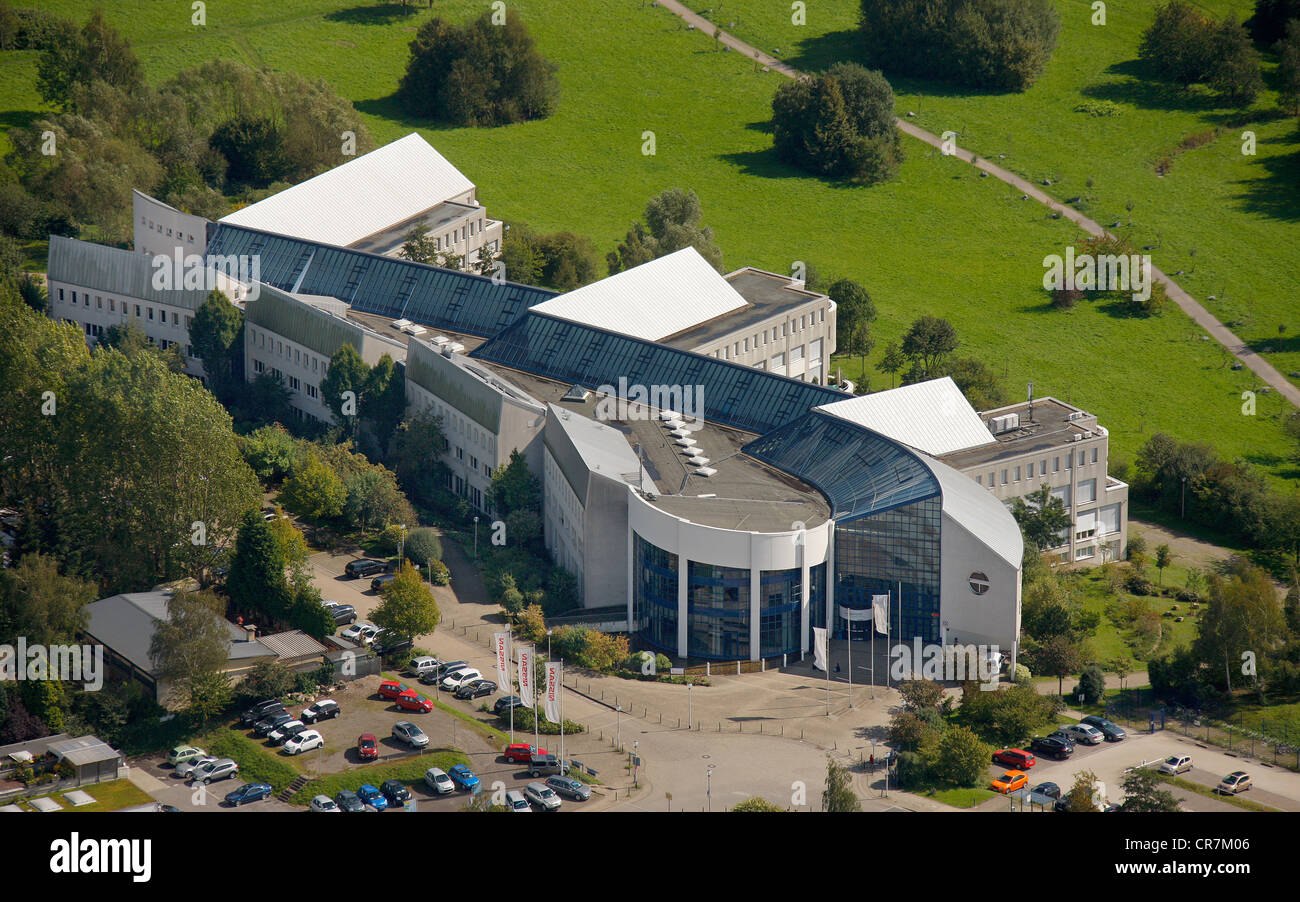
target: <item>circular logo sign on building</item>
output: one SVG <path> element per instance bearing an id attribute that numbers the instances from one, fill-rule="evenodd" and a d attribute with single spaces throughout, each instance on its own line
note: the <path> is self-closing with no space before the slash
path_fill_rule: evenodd
<path id="1" fill-rule="evenodd" d="M 990 585 L 988 577 L 985 573 L 976 571 L 970 574 L 969 579 L 969 583 L 972 593 L 976 595 L 984 595 L 989 589 Z"/>

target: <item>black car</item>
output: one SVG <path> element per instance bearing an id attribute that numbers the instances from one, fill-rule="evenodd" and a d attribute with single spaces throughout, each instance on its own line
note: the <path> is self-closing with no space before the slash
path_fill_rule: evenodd
<path id="1" fill-rule="evenodd" d="M 254 728 L 255 735 L 259 737 L 265 737 L 271 732 L 283 725 L 295 719 L 293 716 L 286 711 L 282 711 L 281 713 L 270 716 L 258 721 Z"/>
<path id="2" fill-rule="evenodd" d="M 342 712 L 338 703 L 331 699 L 322 699 L 310 705 L 302 711 L 300 718 L 304 723 L 313 724 L 320 720 L 334 718 Z"/>
<path id="3" fill-rule="evenodd" d="M 1057 737 L 1036 737 L 1030 744 L 1030 750 L 1039 755 L 1062 760 L 1069 757 L 1074 751 L 1073 745 Z"/>
<path id="4" fill-rule="evenodd" d="M 393 573 L 382 573 L 371 581 L 371 589 L 378 593 L 383 587 L 397 578 L 397 574 Z"/>
<path id="5" fill-rule="evenodd" d="M 343 812 L 362 812 L 366 810 L 366 806 L 355 792 L 351 790 L 342 790 L 334 797 L 334 801 Z"/>
<path id="6" fill-rule="evenodd" d="M 384 562 L 370 559 L 358 559 L 348 563 L 345 568 L 345 573 L 349 576 L 355 578 L 361 578 L 383 572 L 385 568 Z"/>
<path id="7" fill-rule="evenodd" d="M 336 625 L 345 625 L 353 623 L 357 620 L 357 615 L 355 607 L 351 605 L 341 604 L 334 604 L 328 608 Z"/>
<path id="8" fill-rule="evenodd" d="M 388 800 L 391 805 L 399 805 L 410 799 L 411 795 L 409 788 L 397 780 L 390 779 L 383 782 L 379 788 L 381 792 Z"/>
<path id="9" fill-rule="evenodd" d="M 285 708 L 277 699 L 263 700 L 241 714 L 240 721 L 241 726 L 252 726 L 264 718 L 285 712 Z"/>
<path id="10" fill-rule="evenodd" d="M 456 698 L 465 699 L 474 699 L 491 694 L 499 688 L 495 682 L 485 679 L 478 679 L 458 688 L 454 694 Z"/>
<path id="11" fill-rule="evenodd" d="M 494 713 L 498 715 L 507 714 L 511 709 L 523 706 L 522 700 L 517 696 L 512 695 L 498 698 L 493 707 Z"/>
<path id="12" fill-rule="evenodd" d="M 1058 729 L 1048 734 L 1048 738 L 1057 739 L 1063 742 L 1073 750 L 1076 744 L 1074 737 Z"/>
<path id="13" fill-rule="evenodd" d="M 438 685 L 445 676 L 462 668 L 470 666 L 467 661 L 456 661 L 452 662 L 440 662 L 438 666 L 428 671 L 419 677 L 419 681 L 426 685 Z"/>
<path id="14" fill-rule="evenodd" d="M 268 737 L 271 744 L 275 746 L 283 745 L 288 739 L 308 729 L 308 726 L 304 723 L 299 722 L 272 732 L 278 732 L 278 738 L 272 738 Z"/>
<path id="15" fill-rule="evenodd" d="M 374 638 L 371 644 L 371 650 L 380 655 L 388 655 L 411 648 L 413 643 L 411 638 L 393 635 L 387 630 L 381 630 Z"/>
<path id="16" fill-rule="evenodd" d="M 1060 799 L 1063 794 L 1058 784 L 1051 782 L 1046 782 L 1034 787 L 1032 792 L 1054 799 Z"/>
<path id="17" fill-rule="evenodd" d="M 1104 718 L 1090 715 L 1081 719 L 1080 723 L 1089 725 L 1100 731 L 1107 742 L 1116 742 L 1124 740 L 1127 734 L 1121 727 Z"/>

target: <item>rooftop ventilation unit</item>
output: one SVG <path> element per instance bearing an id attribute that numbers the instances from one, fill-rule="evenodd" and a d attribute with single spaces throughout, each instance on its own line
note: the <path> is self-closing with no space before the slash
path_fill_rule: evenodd
<path id="1" fill-rule="evenodd" d="M 677 412 L 670 410 L 662 410 L 659 415 L 659 419 L 666 422 L 674 420 L 680 420 L 680 416 Z"/>
<path id="2" fill-rule="evenodd" d="M 1067 421 L 1075 421 L 1086 417 L 1087 413 L 1083 411 L 1073 411 L 1067 417 Z"/>
<path id="3" fill-rule="evenodd" d="M 1018 413 L 1010 413 L 1001 416 L 992 418 L 989 423 L 991 432 L 996 435 L 1019 428 L 1020 424 L 1020 418 Z"/>
<path id="4" fill-rule="evenodd" d="M 674 419 L 670 420 L 664 421 L 662 425 L 669 430 L 674 432 L 683 428 L 684 422 L 679 419 Z"/>
<path id="5" fill-rule="evenodd" d="M 574 401 L 578 402 L 585 401 L 591 394 L 589 390 L 579 385 L 575 384 L 564 395 L 561 400 L 568 401 Z"/>
<path id="6" fill-rule="evenodd" d="M 683 437 L 676 439 L 676 443 L 686 448 L 689 448 L 697 444 L 697 440 L 687 437 Z"/>
<path id="7" fill-rule="evenodd" d="M 413 336 L 418 336 L 424 333 L 426 329 L 420 325 L 411 323 L 401 327 L 401 331 L 402 331 Z"/>
<path id="8" fill-rule="evenodd" d="M 696 469 L 694 472 L 698 475 L 705 477 L 709 477 L 716 474 L 717 470 L 710 467 L 704 466 Z"/>
<path id="9" fill-rule="evenodd" d="M 456 342 L 451 342 L 446 346 L 446 350 L 452 353 L 464 353 L 465 347 L 462 343 Z"/>
<path id="10" fill-rule="evenodd" d="M 436 335 L 430 339 L 431 344 L 439 348 L 440 348 L 449 343 L 451 341 L 448 337 L 441 335 Z"/>
<path id="11" fill-rule="evenodd" d="M 400 330 L 412 324 L 409 320 L 402 318 L 392 322 L 393 327 Z"/>

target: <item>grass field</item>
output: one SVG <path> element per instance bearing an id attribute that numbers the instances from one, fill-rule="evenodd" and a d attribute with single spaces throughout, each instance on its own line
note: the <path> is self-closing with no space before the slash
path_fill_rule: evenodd
<path id="1" fill-rule="evenodd" d="M 65 797 L 65 793 L 56 793 L 49 796 L 37 796 L 18 803 L 19 807 L 27 811 L 37 811 L 30 803 L 36 798 L 50 797 L 63 807 L 60 811 L 93 812 L 107 812 L 149 803 L 154 800 L 150 795 L 125 778 L 86 786 L 81 789 L 95 799 L 94 803 L 75 808 Z"/>
<path id="2" fill-rule="evenodd" d="M 1278 478 L 1297 474 L 1278 423 L 1279 401 L 1263 397 L 1258 416 L 1242 417 L 1240 393 L 1256 385 L 1249 373 L 1229 371 L 1217 346 L 1176 309 L 1152 320 L 1129 319 L 1090 304 L 1065 314 L 1051 310 L 1041 289 L 1042 259 L 1074 239 L 1074 229 L 991 179 L 979 179 L 970 167 L 906 141 L 908 159 L 896 181 L 870 189 L 845 187 L 805 176 L 774 161 L 765 124 L 780 76 L 756 71 L 752 61 L 716 50 L 712 40 L 641 0 L 524 0 L 513 3 L 559 71 L 563 93 L 559 111 L 549 120 L 487 130 L 430 127 L 405 120 L 392 99 L 412 30 L 433 13 L 397 14 L 393 7 L 309 0 L 282 7 L 241 0 L 210 7 L 207 27 L 191 26 L 188 7 L 166 7 L 147 0 L 121 0 L 105 13 L 131 39 L 154 81 L 216 54 L 324 78 L 355 103 L 380 143 L 417 128 L 479 186 L 479 196 L 494 217 L 521 219 L 543 230 L 566 229 L 590 235 L 602 250 L 612 248 L 653 193 L 676 184 L 696 189 L 730 267 L 748 264 L 786 272 L 795 260 L 810 260 L 823 272 L 855 278 L 867 286 L 881 311 L 876 337 L 882 346 L 924 311 L 951 318 L 963 341 L 962 353 L 980 357 L 996 369 L 1014 398 L 1031 378 L 1039 395 L 1053 394 L 1096 412 L 1111 431 L 1112 454 L 1127 460 L 1153 431 L 1213 441 L 1225 455 L 1247 457 Z M 1014 156 L 1002 161 L 1029 172 L 1063 169 L 1067 189 L 1086 172 L 1097 177 L 1095 207 L 1102 217 L 1132 193 L 1123 178 L 1139 179 L 1113 158 L 1057 160 L 1070 137 L 1016 137 Z M 1008 126 L 986 135 L 983 121 L 1026 122 L 999 98 L 925 98 L 920 122 L 935 129 L 953 117 L 939 104 L 968 105 L 966 144 L 995 156 Z M 0 54 L 0 125 L 28 122 L 42 110 L 34 90 L 35 54 Z M 1176 232 L 1159 193 L 1134 195 L 1137 227 L 1162 229 L 1167 246 L 1196 242 L 1198 266 L 1206 273 L 1233 248 Z M 806 46 L 790 58 L 797 64 L 852 19 L 855 2 L 824 0 L 813 7 Z M 1286 246 L 1287 234 L 1277 217 L 1241 212 L 1233 218 L 1251 226 L 1232 241 L 1259 250 Z M 1179 183 L 1220 150 L 1217 144 L 1181 157 L 1159 188 L 1189 199 L 1202 196 Z M 1068 39 L 1042 86 L 1066 93 L 1075 59 L 1093 50 L 1069 50 Z M 1300 262 L 1293 259 L 1251 269 L 1261 286 L 1287 284 Z M 446 0 L 437 13 L 457 21 L 479 13 L 481 2 Z M 83 19 L 90 4 L 51 0 L 42 5 Z M 1037 89 L 1011 101 L 1043 105 L 1039 118 L 1053 115 L 1053 99 L 1035 101 Z M 646 130 L 656 132 L 657 154 L 640 153 Z M 1182 120 L 1167 126 L 1171 142 L 1191 128 Z M 817 15 L 839 16 L 816 38 Z M 727 10 L 782 6 L 732 1 Z M 1261 153 L 1286 149 L 1261 135 Z M 1150 151 L 1112 147 L 1108 153 L 1142 156 Z M 784 37 L 759 43 L 789 53 Z M 1081 149 L 1108 148 L 1113 138 L 1099 138 Z M 1259 313 L 1261 324 L 1276 330 L 1276 315 Z M 855 377 L 856 361 L 843 361 L 846 376 Z M 1120 52 L 1102 40 L 1101 58 Z M 1127 127 L 1143 116 L 1115 119 Z M 871 372 L 873 389 L 887 378 Z"/>
<path id="3" fill-rule="evenodd" d="M 386 780 L 395 779 L 409 786 L 421 782 L 427 769 L 437 766 L 445 771 L 457 764 L 469 765 L 469 759 L 463 752 L 453 749 L 440 749 L 390 763 L 383 763 L 354 768 L 342 773 L 332 774 L 311 780 L 289 799 L 290 804 L 308 805 L 316 795 L 326 795 L 332 798 L 343 789 L 355 790 L 365 783 L 378 787 Z"/>

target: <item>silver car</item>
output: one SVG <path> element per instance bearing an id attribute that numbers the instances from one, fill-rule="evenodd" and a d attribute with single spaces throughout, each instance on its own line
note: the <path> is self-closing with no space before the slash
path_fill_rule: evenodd
<path id="1" fill-rule="evenodd" d="M 429 738 L 419 726 L 407 721 L 396 722 L 392 730 L 393 738 L 406 743 L 415 748 L 423 748 L 428 746 Z"/>
<path id="2" fill-rule="evenodd" d="M 190 773 L 190 779 L 196 783 L 204 784 L 237 776 L 240 767 L 233 759 L 222 758 L 209 763 L 198 766 Z"/>
<path id="3" fill-rule="evenodd" d="M 197 767 L 213 763 L 219 760 L 213 756 L 205 756 L 199 758 L 181 762 L 175 766 L 174 774 L 179 777 L 187 779 Z"/>
<path id="4" fill-rule="evenodd" d="M 548 786 L 539 782 L 531 782 L 525 786 L 523 793 L 526 799 L 544 811 L 558 811 L 562 805 L 560 797 Z"/>

